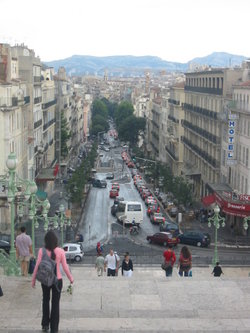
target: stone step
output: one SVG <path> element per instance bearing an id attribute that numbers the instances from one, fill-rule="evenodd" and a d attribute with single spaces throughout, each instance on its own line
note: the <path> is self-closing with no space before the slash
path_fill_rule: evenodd
<path id="1" fill-rule="evenodd" d="M 158 268 L 144 268 L 136 267 L 132 278 L 116 277 L 98 277 L 94 268 L 90 267 L 77 267 L 72 264 L 71 268 L 75 281 L 72 295 L 67 293 L 68 280 L 64 278 L 64 285 L 61 298 L 60 309 L 60 332 L 155 332 L 250 332 L 249 310 L 250 306 L 250 280 L 248 276 L 249 268 L 223 268 L 225 275 L 221 278 L 211 277 L 211 267 L 193 267 L 194 278 L 179 278 L 176 273 L 170 278 L 166 278 L 163 271 Z M 0 314 L 0 332 L 40 332 L 42 311 L 41 306 L 42 293 L 39 282 L 32 290 L 30 278 L 0 276 L 0 283 L 3 289 L 4 296 L 0 298 L 1 309 Z"/>

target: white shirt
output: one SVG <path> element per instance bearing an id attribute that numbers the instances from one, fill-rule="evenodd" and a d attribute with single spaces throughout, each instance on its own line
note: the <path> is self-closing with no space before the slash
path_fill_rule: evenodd
<path id="1" fill-rule="evenodd" d="M 105 261 L 106 265 L 107 263 L 107 268 L 114 270 L 117 268 L 117 261 L 120 261 L 120 259 L 118 255 L 116 254 L 117 255 L 113 254 L 112 257 L 109 253 L 107 256 L 106 254 Z"/>

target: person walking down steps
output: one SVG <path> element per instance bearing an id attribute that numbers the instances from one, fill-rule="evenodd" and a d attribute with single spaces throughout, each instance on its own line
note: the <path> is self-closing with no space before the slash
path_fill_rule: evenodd
<path id="1" fill-rule="evenodd" d="M 44 240 L 45 247 L 39 249 L 37 261 L 33 274 L 32 279 L 32 287 L 35 288 L 36 279 L 38 276 L 42 276 L 41 267 L 44 267 L 44 273 L 45 269 L 49 267 L 49 262 L 54 262 L 54 267 L 55 283 L 50 286 L 41 283 L 42 291 L 43 295 L 42 304 L 42 330 L 46 332 L 50 330 L 51 333 L 55 333 L 58 332 L 59 324 L 59 306 L 62 287 L 62 275 L 60 269 L 60 265 L 61 265 L 69 280 L 72 285 L 74 280 L 70 272 L 69 268 L 67 264 L 64 250 L 58 247 L 58 240 L 56 234 L 51 230 L 46 233 Z M 52 291 L 52 297 L 51 312 L 50 309 L 50 295 Z M 39 266 L 41 263 L 40 269 L 39 271 Z"/>

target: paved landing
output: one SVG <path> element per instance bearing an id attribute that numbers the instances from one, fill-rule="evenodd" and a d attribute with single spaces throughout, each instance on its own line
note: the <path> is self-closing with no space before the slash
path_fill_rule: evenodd
<path id="1" fill-rule="evenodd" d="M 69 295 L 66 291 L 68 283 L 65 278 L 61 301 L 60 332 L 159 332 L 190 332 L 194 333 L 211 332 L 250 332 L 250 279 L 248 275 L 250 268 L 224 268 L 225 275 L 221 278 L 214 278 L 211 274 L 211 268 L 193 268 L 193 278 L 179 278 L 175 270 L 172 278 L 166 278 L 163 271 L 158 269 L 148 269 L 136 267 L 132 278 L 126 278 L 119 276 L 114 278 L 102 277 L 97 277 L 94 268 L 71 266 L 75 281 L 73 295 Z M 0 281 L 4 294 L 0 299 L 0 332 L 41 332 L 41 289 L 38 282 L 35 290 L 31 288 L 30 278 L 5 277 L 1 275 Z"/>

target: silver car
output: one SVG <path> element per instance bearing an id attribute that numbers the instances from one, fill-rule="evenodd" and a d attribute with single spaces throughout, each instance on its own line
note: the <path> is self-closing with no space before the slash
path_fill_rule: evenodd
<path id="1" fill-rule="evenodd" d="M 74 260 L 77 262 L 81 261 L 83 257 L 84 254 L 82 244 L 80 243 L 65 243 L 63 246 L 64 252 L 65 250 L 65 255 L 67 260 Z"/>

